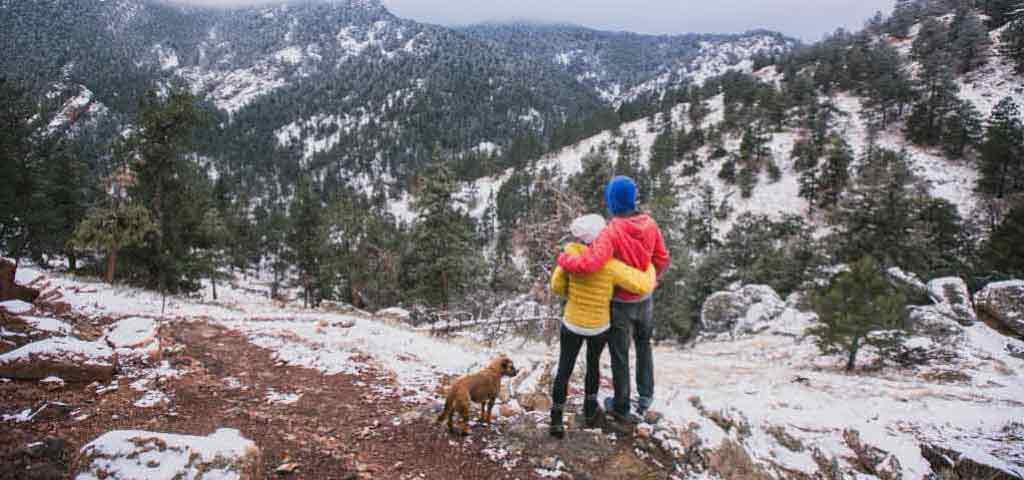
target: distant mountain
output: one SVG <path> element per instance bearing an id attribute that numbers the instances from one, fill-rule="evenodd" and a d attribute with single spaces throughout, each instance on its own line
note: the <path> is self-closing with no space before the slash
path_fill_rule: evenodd
<path id="1" fill-rule="evenodd" d="M 655 98 L 667 90 L 732 69 L 750 70 L 753 55 L 785 52 L 797 43 L 778 34 L 652 36 L 598 31 L 567 25 L 483 25 L 453 29 L 398 18 L 376 0 L 306 1 L 272 6 L 221 10 L 183 7 L 145 0 L 74 0 L 28 1 L 0 0 L 0 45 L 7 54 L 0 58 L 0 72 L 28 84 L 39 96 L 64 101 L 52 109 L 63 112 L 88 92 L 88 109 L 77 113 L 103 113 L 111 126 L 126 123 L 143 91 L 180 84 L 202 97 L 218 120 L 199 136 L 201 154 L 212 160 L 219 172 L 255 189 L 277 177 L 291 178 L 301 169 L 311 170 L 330 183 L 355 185 L 383 179 L 394 185 L 429 161 L 435 144 L 452 153 L 475 151 L 509 152 L 506 164 L 540 154 L 562 125 L 606 114 L 623 103 Z"/>

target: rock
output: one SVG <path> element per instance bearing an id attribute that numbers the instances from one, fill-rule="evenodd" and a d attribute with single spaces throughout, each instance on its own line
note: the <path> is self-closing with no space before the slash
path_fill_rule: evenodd
<path id="1" fill-rule="evenodd" d="M 517 399 L 519 405 L 526 411 L 536 411 L 545 412 L 550 411 L 552 405 L 552 401 L 548 395 L 543 393 L 528 393 L 520 395 Z"/>
<path id="2" fill-rule="evenodd" d="M 254 442 L 243 437 L 235 429 L 220 429 L 206 437 L 132 430 L 112 431 L 104 434 L 83 447 L 76 465 L 80 465 L 76 478 L 101 478 L 109 480 L 155 480 L 185 478 L 207 479 L 216 478 L 232 478 L 243 480 L 262 478 L 260 452 Z"/>
<path id="3" fill-rule="evenodd" d="M 953 319 L 950 311 L 941 304 L 937 304 L 923 307 L 910 307 L 908 317 L 908 328 L 913 332 L 927 336 L 937 340 L 947 339 L 951 337 L 959 336 L 963 331 L 963 327 Z"/>
<path id="4" fill-rule="evenodd" d="M 987 314 L 1001 326 L 1017 335 L 1024 337 L 1024 281 L 1020 280 L 991 283 L 985 286 L 975 297 L 975 305 L 977 309 Z"/>
<path id="5" fill-rule="evenodd" d="M 68 477 L 65 455 L 66 441 L 56 437 L 47 437 L 43 441 L 33 442 L 4 459 L 7 471 L 17 472 L 16 477 L 25 480 L 60 480 Z"/>
<path id="6" fill-rule="evenodd" d="M 516 403 L 504 403 L 499 406 L 499 413 L 501 417 L 512 417 L 520 415 L 523 411 L 521 407 Z"/>
<path id="7" fill-rule="evenodd" d="M 650 438 L 653 432 L 653 427 L 649 424 L 645 423 L 641 423 L 636 426 L 635 433 L 637 437 L 645 439 Z"/>
<path id="8" fill-rule="evenodd" d="M 923 304 L 929 301 L 928 286 L 915 274 L 911 272 L 906 272 L 897 267 L 893 267 L 886 270 L 886 276 L 890 283 L 903 293 L 910 304 Z"/>
<path id="9" fill-rule="evenodd" d="M 785 303 L 774 290 L 767 286 L 761 285 L 747 285 L 735 291 L 725 291 L 712 294 L 703 304 L 701 314 L 704 333 L 717 334 L 730 332 L 735 334 L 748 333 L 755 333 L 763 330 L 785 310 Z"/>
<path id="10" fill-rule="evenodd" d="M 972 457 L 947 447 L 933 444 L 922 444 L 920 448 L 921 454 L 930 464 L 933 471 L 943 478 L 977 479 L 996 480 L 1020 480 L 1024 479 L 1018 472 L 1007 470 L 1008 465 L 1002 465 L 998 466 L 985 463 L 977 458 Z"/>
<path id="11" fill-rule="evenodd" d="M 407 310 L 397 307 L 392 307 L 379 310 L 374 315 L 378 317 L 392 319 L 404 322 L 410 319 L 411 313 Z"/>
<path id="12" fill-rule="evenodd" d="M 72 382 L 110 381 L 116 367 L 116 355 L 110 347 L 100 342 L 87 342 L 68 337 L 54 337 L 29 344 L 0 356 L 0 377 L 38 380 L 53 376 Z"/>
<path id="13" fill-rule="evenodd" d="M 16 284 L 16 275 L 17 267 L 14 262 L 4 258 L 0 258 L 0 302 L 11 300 L 19 300 L 29 303 L 33 303 L 40 295 L 40 291 L 35 289 Z"/>
<path id="14" fill-rule="evenodd" d="M 970 295 L 966 283 L 958 277 L 944 277 L 929 281 L 927 286 L 929 295 L 935 303 L 944 306 L 944 310 L 948 311 L 952 318 L 962 325 L 967 326 L 973 325 L 977 321 L 977 317 L 971 302 Z"/>
<path id="15" fill-rule="evenodd" d="M 141 317 L 129 317 L 121 320 L 109 328 L 104 335 L 104 341 L 122 355 L 146 358 L 153 360 L 159 360 L 161 356 L 161 347 L 159 337 L 159 323 L 153 319 Z"/>

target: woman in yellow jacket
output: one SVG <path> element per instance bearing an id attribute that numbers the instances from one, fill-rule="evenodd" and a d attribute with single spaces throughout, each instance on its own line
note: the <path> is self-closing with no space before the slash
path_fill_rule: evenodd
<path id="1" fill-rule="evenodd" d="M 551 288 L 554 293 L 567 298 L 560 335 L 560 351 L 558 368 L 552 391 L 553 406 L 551 411 L 550 434 L 557 438 L 563 438 L 565 431 L 563 416 L 567 394 L 568 383 L 583 342 L 587 343 L 587 356 L 585 382 L 584 418 L 588 426 L 593 426 L 599 413 L 597 398 L 600 374 L 599 367 L 600 356 L 608 340 L 607 335 L 610 325 L 611 301 L 617 287 L 641 295 L 649 295 L 656 287 L 656 271 L 652 264 L 645 273 L 613 258 L 596 273 L 583 275 L 569 274 L 558 266 L 551 277 Z M 575 219 L 570 228 L 574 236 L 589 245 L 605 227 L 605 220 L 599 215 L 588 215 Z M 577 243 L 570 243 L 565 248 L 565 252 L 577 254 L 585 253 L 587 246 Z"/>

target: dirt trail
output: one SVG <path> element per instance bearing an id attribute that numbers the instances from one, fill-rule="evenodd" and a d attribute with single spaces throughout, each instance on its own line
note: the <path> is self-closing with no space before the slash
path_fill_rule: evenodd
<path id="1" fill-rule="evenodd" d="M 169 401 L 146 409 L 133 404 L 144 394 L 130 385 L 138 379 L 129 369 L 115 381 L 117 388 L 104 391 L 104 386 L 68 385 L 51 392 L 37 382 L 0 382 L 0 402 L 5 412 L 38 407 L 43 401 L 60 402 L 67 406 L 53 407 L 30 422 L 0 422 L 0 467 L 0 479 L 67 478 L 74 465 L 75 452 L 102 433 L 116 429 L 136 429 L 206 435 L 221 427 L 235 428 L 261 448 L 264 478 L 343 479 L 520 479 L 541 478 L 535 470 L 538 460 L 559 452 L 567 459 L 571 444 L 553 444 L 526 419 L 517 426 L 535 440 L 519 447 L 526 458 L 505 453 L 510 439 L 525 437 L 522 433 L 510 436 L 511 424 L 494 427 L 475 426 L 470 438 L 453 437 L 434 421 L 430 408 L 413 409 L 401 403 L 394 392 L 389 375 L 375 369 L 369 360 L 359 374 L 324 375 L 314 370 L 286 365 L 273 358 L 270 351 L 251 345 L 241 333 L 198 321 L 165 327 L 165 359 L 181 375 L 152 380 L 146 388 L 165 394 Z M 604 469 L 633 455 L 629 441 L 620 441 L 600 453 L 607 461 L 594 457 L 576 464 L 576 478 L 627 478 Z M 63 440 L 54 451 L 40 455 L 26 453 L 26 445 L 54 436 Z M 299 466 L 294 473 L 279 474 L 274 471 L 287 460 Z M 508 457 L 494 461 L 495 452 Z"/>

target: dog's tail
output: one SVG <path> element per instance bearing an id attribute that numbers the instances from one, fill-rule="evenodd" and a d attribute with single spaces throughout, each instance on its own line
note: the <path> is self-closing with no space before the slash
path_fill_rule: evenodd
<path id="1" fill-rule="evenodd" d="M 446 399 L 445 405 L 444 409 L 438 417 L 435 423 L 442 423 L 448 417 L 452 414 L 453 395 L 448 395 Z"/>

